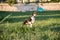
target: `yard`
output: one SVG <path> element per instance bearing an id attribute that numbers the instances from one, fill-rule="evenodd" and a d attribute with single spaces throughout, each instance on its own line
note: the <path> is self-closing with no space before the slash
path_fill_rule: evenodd
<path id="1" fill-rule="evenodd" d="M 0 40 L 60 40 L 60 11 L 43 11 L 43 12 L 37 12 L 37 16 L 35 17 L 36 19 L 35 23 L 34 23 L 32 28 L 29 27 L 29 26 L 26 26 L 26 25 L 22 27 L 22 23 L 24 21 L 24 19 L 32 15 L 31 14 L 32 12 L 4 12 L 4 11 L 0 11 L 0 21 L 1 23 L 0 23 Z M 4 17 L 6 17 L 7 15 L 10 15 L 10 17 L 6 18 L 6 20 L 2 21 L 4 19 Z M 1 21 L 2 21 L 2 22 Z"/>

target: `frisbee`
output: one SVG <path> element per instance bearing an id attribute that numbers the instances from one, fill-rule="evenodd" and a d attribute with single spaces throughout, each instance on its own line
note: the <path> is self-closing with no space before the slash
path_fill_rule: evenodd
<path id="1" fill-rule="evenodd" d="M 37 11 L 42 12 L 43 10 L 43 8 L 39 7 L 38 6 Z"/>

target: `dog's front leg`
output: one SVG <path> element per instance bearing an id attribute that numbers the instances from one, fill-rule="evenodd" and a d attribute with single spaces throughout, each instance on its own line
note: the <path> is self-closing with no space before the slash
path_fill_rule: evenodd
<path id="1" fill-rule="evenodd" d="M 32 28 L 32 24 L 30 24 L 31 29 Z"/>

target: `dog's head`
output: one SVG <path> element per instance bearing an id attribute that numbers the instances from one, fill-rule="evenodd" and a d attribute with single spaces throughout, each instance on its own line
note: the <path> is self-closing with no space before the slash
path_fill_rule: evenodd
<path id="1" fill-rule="evenodd" d="M 33 11 L 32 16 L 36 16 L 36 12 L 34 12 Z"/>

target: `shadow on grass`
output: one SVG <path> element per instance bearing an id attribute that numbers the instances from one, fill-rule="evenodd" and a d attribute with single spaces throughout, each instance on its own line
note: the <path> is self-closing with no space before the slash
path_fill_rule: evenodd
<path id="1" fill-rule="evenodd" d="M 4 21 L 5 23 L 7 21 L 11 23 L 20 22 L 25 21 L 23 20 L 27 17 L 21 17 L 27 15 L 28 16 L 32 14 L 32 12 L 6 12 L 0 11 L 0 21 L 5 17 L 10 14 L 13 14 L 10 16 L 22 16 L 19 18 L 9 18 Z M 56 14 L 60 14 L 60 11 L 44 11 L 42 12 L 37 12 L 37 15 L 49 15 Z M 50 18 L 60 18 L 60 16 L 36 16 L 36 20 L 46 20 Z"/>
<path id="2" fill-rule="evenodd" d="M 60 18 L 60 16 L 36 16 L 36 20 L 46 20 L 50 18 Z"/>
<path id="3" fill-rule="evenodd" d="M 18 17 L 20 18 L 16 17 L 18 18 L 9 18 L 4 21 L 4 22 L 8 21 L 10 23 L 21 22 L 22 22 L 27 18 L 29 17 Z M 36 16 L 36 18 L 35 16 L 36 20 L 46 20 L 50 18 L 50 19 L 53 18 L 60 18 L 60 16 Z"/>

